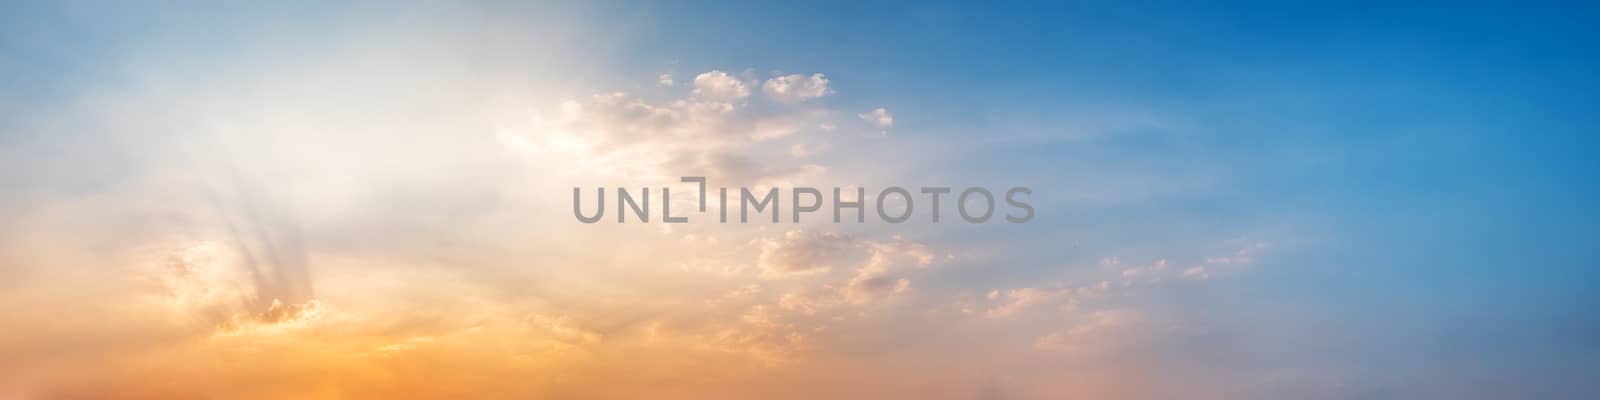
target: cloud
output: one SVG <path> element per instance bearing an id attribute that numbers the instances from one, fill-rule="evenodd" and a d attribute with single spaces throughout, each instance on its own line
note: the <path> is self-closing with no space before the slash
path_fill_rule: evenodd
<path id="1" fill-rule="evenodd" d="M 212 330 L 212 335 L 227 336 L 274 334 L 306 328 L 320 323 L 332 313 L 320 301 L 313 299 L 291 302 L 277 296 L 270 286 L 264 284 L 255 259 L 214 241 L 201 241 L 184 246 L 168 255 L 163 270 L 145 272 L 155 276 L 165 289 L 163 298 L 166 310 L 174 319 L 200 325 Z"/>
<path id="2" fill-rule="evenodd" d="M 796 158 L 806 158 L 811 156 L 814 152 L 814 148 L 803 143 L 792 145 L 789 150 L 789 156 Z"/>
<path id="3" fill-rule="evenodd" d="M 894 118 L 886 108 L 880 107 L 866 113 L 858 114 L 859 118 L 881 129 L 886 129 L 893 126 L 894 122 Z"/>
<path id="4" fill-rule="evenodd" d="M 1067 353 L 1077 355 L 1092 355 L 1119 352 L 1139 343 L 1148 335 L 1145 317 L 1134 311 L 1122 309 L 1089 313 L 1073 326 L 1067 329 L 1051 333 L 1037 338 L 1034 343 L 1034 348 L 1042 351 Z"/>
<path id="5" fill-rule="evenodd" d="M 1271 243 L 1267 242 L 1254 242 L 1244 246 L 1232 254 L 1227 256 L 1209 257 L 1205 260 L 1206 264 L 1231 265 L 1245 265 L 1253 262 L 1253 256 L 1265 249 L 1271 247 Z"/>
<path id="6" fill-rule="evenodd" d="M 769 366 L 775 366 L 789 361 L 799 353 L 814 347 L 814 336 L 826 330 L 826 326 L 802 327 L 784 320 L 765 305 L 756 305 L 749 308 L 739 319 L 738 323 L 702 338 L 703 343 L 709 347 L 723 351 L 749 354 Z"/>
<path id="7" fill-rule="evenodd" d="M 534 315 L 528 322 L 530 326 L 549 333 L 559 340 L 567 341 L 573 344 L 593 344 L 598 343 L 604 338 L 601 334 L 578 327 L 570 316 L 563 315 L 554 317 L 542 315 Z"/>
<path id="8" fill-rule="evenodd" d="M 910 279 L 893 277 L 880 273 L 862 273 L 850 279 L 845 287 L 844 292 L 848 298 L 858 302 L 863 302 L 882 295 L 900 293 L 909 289 L 911 284 Z"/>
<path id="9" fill-rule="evenodd" d="M 714 70 L 697 75 L 693 81 L 694 95 L 704 99 L 720 101 L 729 101 L 741 99 L 749 96 L 749 90 L 743 81 L 725 72 Z"/>
<path id="10" fill-rule="evenodd" d="M 324 321 L 325 309 L 320 301 L 314 300 L 296 304 L 286 304 L 274 298 L 266 310 L 258 313 L 235 313 L 232 318 L 219 326 L 215 334 L 219 336 L 230 336 L 276 334 L 308 328 Z"/>
<path id="11" fill-rule="evenodd" d="M 1134 267 L 1123 270 L 1121 274 L 1123 278 L 1135 279 L 1142 278 L 1155 279 L 1159 279 L 1160 275 L 1166 271 L 1167 267 L 1167 263 L 1165 259 L 1157 261 L 1151 265 Z"/>
<path id="12" fill-rule="evenodd" d="M 991 300 L 997 300 L 1003 295 L 1005 299 L 1003 303 L 986 311 L 985 315 L 991 318 L 1000 318 L 1015 315 L 1037 305 L 1071 301 L 1073 291 L 1062 289 L 1021 288 L 1004 291 L 1006 292 L 992 291 L 987 297 Z"/>
<path id="13" fill-rule="evenodd" d="M 1000 303 L 984 311 L 988 318 L 1000 318 L 1017 315 L 1036 306 L 1047 305 L 1058 305 L 1060 310 L 1073 311 L 1086 302 L 1103 301 L 1115 295 L 1130 293 L 1136 286 L 1159 283 L 1172 279 L 1203 280 L 1211 278 L 1217 272 L 1204 266 L 1194 266 L 1180 270 L 1169 268 L 1167 259 L 1159 259 L 1149 264 L 1125 267 L 1121 257 L 1104 257 L 1099 263 L 1105 272 L 1094 283 L 1076 286 L 1068 286 L 1052 289 L 1029 287 L 1006 290 L 993 290 L 985 296 L 988 301 Z M 1242 249 L 1227 257 L 1204 257 L 1212 267 L 1225 266 L 1237 266 L 1249 263 L 1251 255 L 1270 246 L 1267 242 L 1248 244 Z"/>
<path id="14" fill-rule="evenodd" d="M 681 98 L 651 99 L 624 92 L 606 92 L 562 101 L 552 112 L 535 112 L 523 126 L 502 128 L 494 133 L 496 140 L 509 151 L 571 176 L 635 179 L 641 181 L 675 181 L 679 175 L 704 175 L 729 185 L 752 185 L 770 181 L 791 181 L 824 173 L 828 169 L 805 160 L 828 147 L 826 141 L 805 134 L 822 130 L 818 126 L 829 124 L 834 112 L 826 109 L 753 109 L 740 99 L 748 95 L 748 90 L 738 78 L 717 70 L 696 76 L 693 93 Z M 796 155 L 789 157 L 773 157 L 784 154 Z"/>
<path id="15" fill-rule="evenodd" d="M 1111 285 L 1109 281 L 1101 281 L 1097 283 L 1080 287 L 1075 292 L 1076 296 L 1083 298 L 1099 298 L 1107 296 L 1111 290 Z"/>
<path id="16" fill-rule="evenodd" d="M 932 264 L 935 258 L 933 251 L 923 244 L 906 241 L 902 238 L 896 236 L 892 242 L 863 241 L 870 253 L 868 260 L 845 285 L 841 292 L 847 298 L 858 303 L 869 301 L 879 296 L 904 292 L 910 287 L 911 283 L 908 279 L 892 276 L 891 269 L 902 261 L 908 261 L 915 267 L 926 267 Z"/>
<path id="17" fill-rule="evenodd" d="M 673 74 L 663 73 L 658 76 L 657 81 L 659 85 L 669 87 L 674 85 Z"/>
<path id="18" fill-rule="evenodd" d="M 811 314 L 843 304 L 866 304 L 877 298 L 907 291 L 911 285 L 910 279 L 894 273 L 901 266 L 928 267 L 937 259 L 932 250 L 925 245 L 895 237 L 889 241 L 880 241 L 828 232 L 793 230 L 780 237 L 761 240 L 762 251 L 758 263 L 764 277 L 784 277 L 825 273 L 839 266 L 855 265 L 854 273 L 843 281 L 826 285 L 821 289 L 789 293 L 779 301 L 782 308 Z"/>
<path id="19" fill-rule="evenodd" d="M 822 73 L 816 73 L 809 76 L 798 74 L 780 76 L 768 79 L 762 86 L 763 93 L 770 98 L 780 102 L 789 103 L 798 103 L 826 96 L 833 93 L 827 78 Z"/>
<path id="20" fill-rule="evenodd" d="M 824 311 L 844 304 L 841 297 L 825 292 L 795 292 L 784 294 L 779 300 L 778 304 L 780 308 L 801 313 L 807 315 L 814 315 L 820 311 Z"/>
<path id="21" fill-rule="evenodd" d="M 726 302 L 739 300 L 752 297 L 758 295 L 762 290 L 761 285 L 757 284 L 748 284 L 734 289 L 727 292 L 719 298 L 705 300 L 707 304 L 714 305 Z"/>
<path id="22" fill-rule="evenodd" d="M 764 276 L 779 277 L 826 272 L 845 255 L 845 251 L 856 245 L 855 239 L 831 232 L 794 230 L 784 233 L 781 237 L 761 239 L 760 244 L 761 251 L 757 263 Z"/>
<path id="23" fill-rule="evenodd" d="M 1206 280 L 1215 276 L 1233 274 L 1250 267 L 1258 256 L 1272 245 L 1268 242 L 1251 242 L 1229 255 L 1221 256 L 1205 257 L 1203 265 L 1194 265 L 1182 271 L 1181 278 L 1195 280 Z"/>

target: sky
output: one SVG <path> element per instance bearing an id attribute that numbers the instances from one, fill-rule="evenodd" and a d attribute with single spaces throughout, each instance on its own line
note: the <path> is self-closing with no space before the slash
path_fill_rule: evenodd
<path id="1" fill-rule="evenodd" d="M 1595 6 L 1578 3 L 1314 4 L 819 2 L 785 5 L 750 2 L 471 2 L 208 4 L 180 3 L 13 2 L 0 6 L 0 305 L 0 399 L 1064 399 L 1585 399 L 1600 395 L 1589 369 L 1600 363 L 1597 184 Z M 967 224 L 945 202 L 937 224 L 918 193 L 909 222 L 831 223 L 828 207 L 800 221 L 725 223 L 693 210 L 699 195 L 685 176 L 705 176 L 709 188 L 779 190 L 783 214 L 793 187 L 864 191 L 869 213 L 886 187 L 986 187 L 1002 199 L 993 221 Z M 669 189 L 674 211 L 689 223 L 581 222 L 573 215 L 575 187 L 585 196 L 605 187 L 614 214 L 616 190 Z M 1032 220 L 1005 223 L 1004 192 L 1027 187 Z"/>

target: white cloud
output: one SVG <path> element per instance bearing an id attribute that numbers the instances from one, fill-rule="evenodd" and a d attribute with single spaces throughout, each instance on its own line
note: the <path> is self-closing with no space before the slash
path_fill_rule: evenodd
<path id="1" fill-rule="evenodd" d="M 741 80 L 725 72 L 713 70 L 696 76 L 693 83 L 694 87 L 694 95 L 706 99 L 722 101 L 730 101 L 744 98 L 749 95 L 749 89 Z"/>
<path id="2" fill-rule="evenodd" d="M 1142 328 L 1146 328 L 1145 319 L 1137 313 L 1129 310 L 1110 310 L 1090 313 L 1080 322 L 1070 328 L 1040 337 L 1033 343 L 1036 349 L 1046 351 L 1072 353 L 1081 355 L 1116 352 L 1136 343 L 1149 336 Z"/>
<path id="3" fill-rule="evenodd" d="M 1136 279 L 1141 277 L 1149 279 L 1159 279 L 1159 275 L 1166 270 L 1167 264 L 1166 260 L 1162 259 L 1148 266 L 1140 266 L 1126 269 L 1121 273 L 1124 278 Z"/>
<path id="4" fill-rule="evenodd" d="M 860 265 L 844 290 L 863 289 L 872 293 L 887 288 L 905 289 L 898 279 L 889 278 L 884 275 L 898 265 L 908 265 L 920 268 L 930 266 L 937 259 L 932 250 L 925 245 L 905 240 L 897 235 L 892 241 L 879 241 L 824 231 L 791 230 L 778 237 L 761 238 L 756 241 L 761 250 L 756 263 L 764 276 L 775 277 L 826 272 L 835 266 L 848 265 Z"/>
<path id="5" fill-rule="evenodd" d="M 780 102 L 791 103 L 801 102 L 826 96 L 834 92 L 828 85 L 829 81 L 822 73 L 816 73 L 809 76 L 797 74 L 775 77 L 767 80 L 762 87 L 763 92 L 770 98 Z"/>
<path id="6" fill-rule="evenodd" d="M 1255 242 L 1247 245 L 1229 256 L 1211 257 L 1206 258 L 1206 264 L 1220 264 L 1224 265 L 1233 264 L 1243 265 L 1252 263 L 1254 254 L 1258 253 L 1259 251 L 1270 247 L 1272 243 L 1266 242 Z"/>
<path id="7" fill-rule="evenodd" d="M 822 116 L 814 111 L 800 110 L 776 113 L 758 114 L 739 104 L 693 96 L 667 101 L 652 101 L 625 93 L 613 92 L 562 102 L 551 119 L 536 115 L 529 125 L 497 134 L 499 140 L 509 149 L 545 163 L 566 166 L 570 174 L 630 177 L 642 180 L 669 180 L 689 171 L 715 176 L 720 181 L 732 184 L 753 184 L 765 179 L 777 179 L 821 172 L 820 168 L 797 159 L 782 160 L 749 156 L 749 150 L 761 142 L 776 140 L 802 131 L 795 127 L 812 126 Z"/>
<path id="8" fill-rule="evenodd" d="M 662 86 L 674 86 L 675 82 L 674 82 L 672 74 L 663 73 L 658 76 L 658 84 Z"/>
<path id="9" fill-rule="evenodd" d="M 894 123 L 894 118 L 886 108 L 879 107 L 867 113 L 857 114 L 862 119 L 870 123 L 879 128 L 885 129 L 891 127 Z"/>
<path id="10" fill-rule="evenodd" d="M 776 305 L 781 309 L 806 315 L 814 315 L 842 310 L 856 310 L 877 300 L 911 291 L 912 281 L 905 274 L 905 268 L 924 268 L 932 265 L 937 258 L 927 246 L 898 237 L 886 242 L 829 232 L 795 230 L 787 232 L 780 237 L 757 240 L 762 250 L 757 262 L 763 277 L 792 277 L 800 275 L 820 275 L 824 281 L 800 279 L 792 282 L 806 286 L 781 296 Z M 856 266 L 849 277 L 827 273 L 851 265 Z M 841 318 L 842 314 L 834 314 L 832 318 Z"/>
<path id="11" fill-rule="evenodd" d="M 1006 291 L 1003 293 L 1006 299 L 1005 303 L 986 311 L 986 315 L 991 318 L 1000 318 L 1017 314 L 1036 305 L 1071 300 L 1071 290 L 1055 290 L 1032 288 L 1021 288 Z M 997 300 L 1002 294 L 998 291 L 992 291 L 987 297 L 991 300 Z"/>

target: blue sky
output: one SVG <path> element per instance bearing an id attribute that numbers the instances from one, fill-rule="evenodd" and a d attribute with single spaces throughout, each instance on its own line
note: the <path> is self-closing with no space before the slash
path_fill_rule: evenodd
<path id="1" fill-rule="evenodd" d="M 456 293 L 497 293 L 491 309 L 538 314 L 557 340 L 583 325 L 608 339 L 638 333 L 607 317 L 622 308 L 691 337 L 773 310 L 798 330 L 818 323 L 815 348 L 737 348 L 804 379 L 719 375 L 724 392 L 674 392 L 689 397 L 766 395 L 760 385 L 823 383 L 841 387 L 832 396 L 917 395 L 920 385 L 864 390 L 865 378 L 814 372 L 879 367 L 897 379 L 949 379 L 954 398 L 1169 397 L 1186 391 L 1207 398 L 1587 398 L 1600 391 L 1583 370 L 1600 360 L 1596 251 L 1595 79 L 1596 7 L 1584 4 L 1474 5 L 1090 3 L 1025 4 L 825 2 L 803 4 L 626 2 L 598 4 L 271 5 L 216 9 L 170 5 L 6 5 L 0 15 L 0 184 L 12 195 L 0 200 L 0 235 L 48 244 L 14 262 L 0 287 L 35 288 L 0 300 L 30 307 L 55 301 L 80 275 L 40 272 L 66 265 L 114 265 L 151 246 L 227 240 L 208 210 L 231 208 L 201 166 L 222 163 L 248 177 L 238 193 L 264 193 L 306 237 L 317 299 L 354 317 L 340 326 L 380 326 L 401 301 L 373 301 L 337 277 L 435 269 L 381 265 L 447 265 Z M 1029 224 L 758 227 L 695 226 L 669 235 L 722 240 L 693 252 L 640 228 L 602 227 L 565 235 L 562 185 L 659 184 L 636 171 L 694 175 L 671 162 L 616 163 L 615 148 L 740 157 L 744 170 L 708 162 L 691 166 L 751 175 L 751 184 L 1031 186 L 1039 217 Z M 848 294 L 850 256 L 815 250 L 831 267 L 790 265 L 814 278 L 773 278 L 767 253 L 837 240 L 890 257 L 940 256 L 878 270 L 867 260 L 856 277 L 903 278 L 913 291 L 851 299 Z M 724 104 L 740 117 L 643 128 L 627 113 L 605 114 L 613 91 L 660 111 Z M 668 312 L 610 297 L 554 300 L 568 291 L 665 300 L 707 295 L 722 309 Z M 790 103 L 762 91 L 769 79 L 821 73 L 828 92 Z M 732 265 L 735 278 L 643 278 L 654 264 Z M 572 243 L 641 243 L 663 255 L 576 253 Z M 840 288 L 843 299 L 812 298 L 840 315 L 832 324 L 790 300 Z M 773 140 L 697 133 L 729 127 L 792 127 Z M 1124 325 L 1156 337 L 1124 342 L 1075 334 Z M 1101 373 L 1149 390 L 1047 382 Z M 751 92 L 714 100 L 700 86 L 720 75 Z M 552 355 L 552 359 L 587 366 L 597 382 L 631 367 Z M 0 392 L 53 393 L 48 372 Z M 927 361 L 967 361 L 983 372 L 924 370 Z M 129 345 L 70 362 L 105 362 L 146 348 Z M 425 298 L 421 276 L 403 275 L 399 291 Z M 856 116 L 882 107 L 894 123 L 875 127 Z M 749 284 L 764 289 L 746 304 L 722 305 Z M 1103 296 L 1092 284 L 1120 280 L 1132 288 Z M 906 330 L 949 332 L 933 338 L 899 340 Z M 558 385 L 526 394 L 595 393 Z M 41 339 L 20 334 L 0 341 L 21 348 Z M 553 160 L 593 168 L 559 175 Z M 539 152 L 500 149 L 503 143 L 534 143 Z M 243 314 L 269 312 L 253 304 L 228 306 Z M 555 318 L 552 304 L 577 305 Z M 1080 352 L 1073 339 L 1104 351 Z M 971 307 L 973 316 L 940 314 Z"/>
<path id="2" fill-rule="evenodd" d="M 634 17 L 623 28 L 641 38 L 624 52 L 630 61 L 679 60 L 689 69 L 742 65 L 784 65 L 796 70 L 851 71 L 837 80 L 898 107 L 908 129 L 982 147 L 973 150 L 981 176 L 1027 175 L 1035 182 L 1110 163 L 1160 175 L 1203 171 L 1227 176 L 1217 193 L 1162 199 L 1111 215 L 1073 215 L 1108 225 L 1138 225 L 1141 213 L 1193 214 L 1193 225 L 1289 219 L 1336 245 L 1302 261 L 1328 267 L 1319 278 L 1341 283 L 1285 284 L 1283 295 L 1334 308 L 1352 302 L 1362 309 L 1415 306 L 1420 314 L 1502 306 L 1537 314 L 1543 308 L 1590 325 L 1592 259 L 1595 161 L 1587 156 L 1595 82 L 1590 75 L 1593 8 L 1568 5 L 1445 7 L 1252 4 L 1208 8 L 1167 4 L 1065 4 L 1019 7 L 948 4 L 827 4 L 772 8 L 734 3 L 688 7 L 659 4 L 643 10 L 606 10 Z M 1076 115 L 1109 110 L 1184 121 L 1171 129 L 1132 126 L 1104 137 L 1070 141 L 1061 124 Z M 1066 232 L 1086 227 L 1065 221 L 1031 228 Z M 1486 296 L 1508 290 L 1516 296 Z"/>

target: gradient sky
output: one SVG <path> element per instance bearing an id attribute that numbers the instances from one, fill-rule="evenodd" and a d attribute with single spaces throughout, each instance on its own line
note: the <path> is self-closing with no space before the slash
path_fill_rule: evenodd
<path id="1" fill-rule="evenodd" d="M 0 399 L 363 399 L 368 398 L 839 399 L 1410 399 L 1595 398 L 1600 351 L 1595 135 L 1597 8 L 1583 4 L 1434 6 L 1139 3 L 1028 4 L 667 2 L 200 5 L 66 3 L 0 5 L 0 318 Z M 1037 217 L 1027 224 L 965 224 L 946 209 L 943 223 L 782 224 L 580 224 L 571 214 L 571 188 L 672 186 L 675 210 L 696 200 L 678 177 L 701 175 L 714 187 L 861 187 L 1030 187 Z"/>

